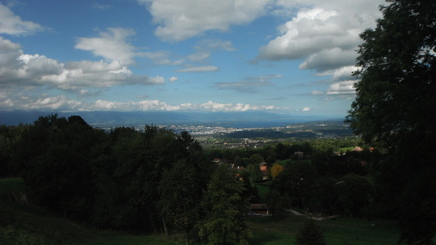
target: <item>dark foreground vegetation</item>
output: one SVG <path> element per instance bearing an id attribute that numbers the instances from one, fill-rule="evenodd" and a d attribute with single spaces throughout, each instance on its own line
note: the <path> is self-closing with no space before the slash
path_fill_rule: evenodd
<path id="1" fill-rule="evenodd" d="M 358 137 L 332 140 L 316 140 L 273 144 L 258 148 L 218 149 L 204 149 L 187 132 L 177 134 L 169 130 L 147 125 L 143 131 L 122 127 L 113 129 L 108 132 L 90 126 L 78 116 L 59 118 L 55 115 L 42 116 L 31 125 L 5 126 L 0 127 L 2 180 L 0 187 L 2 193 L 0 233 L 6 244 L 110 244 L 111 240 L 121 239 L 120 244 L 131 244 L 135 241 L 149 241 L 154 244 L 170 244 L 174 242 L 222 244 L 288 244 L 296 241 L 296 235 L 307 219 L 313 216 L 319 219 L 335 216 L 320 222 L 322 236 L 331 244 L 383 244 L 386 238 L 391 242 L 400 238 L 394 224 L 381 220 L 395 220 L 399 218 L 391 209 L 396 203 L 385 198 L 383 186 L 377 177 L 383 173 L 382 163 L 387 159 L 385 154 L 368 146 L 355 147 L 359 142 Z M 247 217 L 250 203 L 267 203 L 272 217 Z M 306 215 L 295 215 L 294 210 Z"/>
<path id="2" fill-rule="evenodd" d="M 0 213 L 2 225 L 0 229 L 0 244 L 41 244 L 54 245 L 58 244 L 75 245 L 120 245 L 147 244 L 164 245 L 183 244 L 183 236 L 179 233 L 172 233 L 168 237 L 162 234 L 142 234 L 119 231 L 97 229 L 93 226 L 68 219 L 49 210 L 32 205 L 22 197 L 25 191 L 22 179 L 17 178 L 0 179 Z M 316 221 L 328 244 L 344 244 L 363 245 L 368 244 L 377 245 L 394 244 L 398 238 L 398 232 L 394 223 L 390 221 L 380 220 L 374 220 L 370 221 L 351 217 L 338 217 L 334 219 L 329 219 L 322 221 Z M 271 217 L 248 217 L 246 221 L 247 225 L 251 230 L 253 235 L 249 242 L 254 245 L 282 245 L 297 244 L 295 238 L 300 230 L 306 223 L 308 219 L 302 216 L 289 213 L 279 220 Z M 10 223 L 5 226 L 6 222 Z"/>

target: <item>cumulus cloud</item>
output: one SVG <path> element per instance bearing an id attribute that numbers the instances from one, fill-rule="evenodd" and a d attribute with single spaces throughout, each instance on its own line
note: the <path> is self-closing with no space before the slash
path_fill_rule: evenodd
<path id="1" fill-rule="evenodd" d="M 155 35 L 162 39 L 167 41 L 176 42 L 200 35 L 205 32 L 213 30 L 222 31 L 228 30 L 231 25 L 239 25 L 248 23 L 265 13 L 266 6 L 270 0 L 223 0 L 219 1 L 209 0 L 187 0 L 183 1 L 175 0 L 138 0 L 139 3 L 147 7 L 153 17 L 153 21 L 159 25 L 155 31 Z"/>
<path id="2" fill-rule="evenodd" d="M 171 82 L 174 82 L 178 80 L 178 77 L 173 76 L 169 78 L 170 83 Z"/>
<path id="3" fill-rule="evenodd" d="M 7 7 L 0 2 L 0 34 L 19 35 L 23 35 L 30 34 L 35 32 L 44 30 L 44 28 L 39 24 L 29 21 L 25 21 L 20 18 L 22 17 L 17 16 Z"/>
<path id="4" fill-rule="evenodd" d="M 354 95 L 355 93 L 354 84 L 357 82 L 354 80 L 350 80 L 352 81 L 344 81 L 336 82 L 330 85 L 329 89 L 328 89 L 326 94 L 329 95 Z"/>
<path id="5" fill-rule="evenodd" d="M 239 103 L 234 104 L 230 103 L 219 103 L 210 101 L 203 103 L 196 104 L 188 103 L 184 103 L 177 105 L 173 105 L 157 100 L 148 100 L 121 102 L 114 101 L 100 100 L 93 102 L 86 102 L 70 99 L 64 95 L 56 96 L 52 96 L 44 95 L 39 98 L 23 96 L 14 98 L 8 97 L 2 97 L 0 93 L 0 109 L 23 109 L 46 110 L 44 109 L 67 111 L 184 111 L 188 110 L 201 111 L 211 111 L 215 112 L 219 111 L 224 112 L 235 112 L 259 110 L 272 110 L 280 108 L 270 105 L 264 106 Z"/>
<path id="6" fill-rule="evenodd" d="M 126 85 L 133 84 L 138 84 L 149 85 L 166 83 L 162 76 L 150 77 L 143 75 L 134 75 L 129 68 L 118 61 L 105 62 L 107 61 L 79 61 L 62 63 L 42 55 L 36 54 L 32 55 L 23 53 L 21 46 L 1 37 L 0 38 L 0 83 L 3 88 L 24 88 L 29 89 L 39 86 L 46 86 L 50 88 L 55 88 L 63 90 L 75 90 L 79 93 L 84 87 L 102 88 L 122 84 Z"/>
<path id="7" fill-rule="evenodd" d="M 102 57 L 110 61 L 119 61 L 124 64 L 128 65 L 134 63 L 133 58 L 136 56 L 134 47 L 125 41 L 130 36 L 134 35 L 135 33 L 132 29 L 116 28 L 108 28 L 106 32 L 100 32 L 98 37 L 92 38 L 88 38 L 82 37 L 77 39 L 77 42 L 74 48 L 89 51 L 91 51 L 94 55 Z"/>
<path id="8" fill-rule="evenodd" d="M 356 93 L 353 84 L 357 81 L 352 76 L 352 72 L 356 70 L 355 66 L 358 46 L 362 41 L 358 35 L 366 29 L 375 26 L 375 20 L 381 15 L 377 7 L 385 2 L 381 0 L 357 0 L 353 1 L 341 0 L 326 1 L 322 0 L 297 0 L 293 1 L 275 0 L 276 10 L 281 8 L 289 11 L 275 11 L 275 14 L 294 13 L 294 17 L 279 27 L 279 35 L 273 38 L 264 46 L 259 49 L 259 58 L 269 60 L 302 60 L 299 69 L 308 70 L 315 70 L 319 76 L 330 76 L 330 86 L 326 91 L 312 90 L 312 95 L 324 95 L 328 98 L 343 97 L 352 97 Z"/>
<path id="9" fill-rule="evenodd" d="M 344 50 L 340 48 L 331 48 L 333 49 L 324 50 L 310 55 L 299 67 L 299 68 L 304 70 L 308 69 L 312 70 L 316 70 L 319 72 L 337 69 L 339 69 L 344 66 L 347 66 L 351 64 L 355 63 L 356 56 L 356 52 L 353 50 Z"/>
<path id="10" fill-rule="evenodd" d="M 218 67 L 214 66 L 191 66 L 189 67 L 188 67 L 176 70 L 176 72 L 211 72 L 218 71 L 219 69 Z"/>
<path id="11" fill-rule="evenodd" d="M 268 44 L 260 48 L 259 55 L 260 59 L 277 60 L 303 60 L 299 67 L 301 69 L 308 69 L 315 70 L 320 73 L 328 71 L 332 73 L 337 69 L 355 64 L 355 59 L 357 55 L 355 51 L 361 42 L 359 34 L 369 27 L 375 26 L 375 20 L 379 15 L 378 6 L 384 2 L 381 0 L 374 0 L 370 3 L 362 0 L 350 1 L 341 0 L 325 1 L 318 0 L 296 1 L 277 0 L 276 5 L 289 9 L 298 7 L 298 12 L 295 17 L 288 21 L 279 28 L 280 34 L 269 42 Z M 333 5 L 335 9 L 331 9 Z"/>

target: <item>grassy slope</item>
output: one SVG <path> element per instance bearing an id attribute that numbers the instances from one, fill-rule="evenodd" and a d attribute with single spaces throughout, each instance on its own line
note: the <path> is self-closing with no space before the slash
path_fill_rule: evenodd
<path id="1" fill-rule="evenodd" d="M 23 181 L 17 177 L 13 179 L 0 179 L 0 244 L 5 245 L 27 244 L 32 245 L 40 245 L 38 244 L 51 245 L 63 244 L 70 245 L 96 245 L 103 244 L 108 245 L 115 244 L 119 245 L 128 244 L 153 244 L 160 245 L 175 244 L 174 242 L 166 241 L 160 237 L 146 236 L 138 236 L 112 232 L 99 231 L 85 225 L 80 225 L 58 216 L 48 210 L 30 205 L 23 199 L 24 189 Z"/>
<path id="2" fill-rule="evenodd" d="M 353 245 L 365 245 L 370 244 L 375 245 L 396 244 L 398 237 L 398 233 L 393 222 L 387 221 L 368 221 L 359 219 L 343 217 L 339 217 L 334 220 L 330 220 L 318 221 L 317 223 L 321 228 L 324 233 L 325 238 L 328 244 L 333 245 L 337 244 L 344 245 L 348 244 Z M 259 217 L 253 218 L 249 218 L 248 223 L 252 230 L 254 235 L 252 241 L 252 245 L 268 245 L 295 244 L 295 235 L 307 219 L 301 216 L 290 215 L 284 219 L 275 222 L 270 218 L 265 218 Z"/>
<path id="3" fill-rule="evenodd" d="M 168 240 L 159 236 L 146 236 L 130 235 L 117 232 L 99 231 L 85 225 L 79 225 L 66 219 L 57 216 L 48 210 L 29 205 L 23 198 L 23 184 L 21 179 L 0 179 L 0 244 L 4 245 L 15 244 L 41 244 L 91 245 L 155 244 L 159 245 L 184 244 L 183 240 Z M 380 221 L 370 221 L 341 217 L 334 220 L 325 220 L 318 223 L 324 232 L 328 244 L 349 244 L 362 245 L 371 244 L 375 245 L 382 244 L 395 244 L 398 237 L 398 232 L 392 222 Z M 291 215 L 283 219 L 275 222 L 272 218 L 254 217 L 249 217 L 247 223 L 253 232 L 252 245 L 269 245 L 294 244 L 294 236 L 303 224 L 306 218 L 299 216 Z"/>

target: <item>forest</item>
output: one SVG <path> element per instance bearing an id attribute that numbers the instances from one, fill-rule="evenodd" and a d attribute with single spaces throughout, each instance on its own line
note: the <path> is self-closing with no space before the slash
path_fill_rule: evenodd
<path id="1" fill-rule="evenodd" d="M 204 241 L 213 244 L 247 244 L 251 234 L 245 223 L 250 203 L 266 203 L 275 220 L 287 215 L 285 210 L 294 209 L 325 215 L 341 215 L 366 219 L 383 218 L 394 219 L 398 218 L 392 210 L 393 200 L 386 199 L 382 191 L 382 183 L 377 177 L 380 171 L 380 161 L 385 158 L 384 152 L 362 145 L 364 149 L 353 150 L 354 146 L 360 143 L 358 138 L 347 138 L 332 140 L 313 140 L 272 144 L 259 148 L 215 149 L 204 149 L 192 136 L 185 132 L 177 134 L 168 129 L 146 125 L 143 130 L 125 127 L 119 127 L 106 131 L 89 126 L 80 116 L 60 117 L 53 114 L 39 117 L 32 125 L 0 126 L 0 177 L 20 177 L 24 179 L 27 197 L 30 203 L 52 210 L 60 216 L 100 228 L 147 234 L 154 233 L 183 233 L 187 244 Z M 262 183 L 269 186 L 267 193 L 260 195 L 257 187 Z M 262 172 L 259 166 L 263 162 L 268 170 Z M 6 221 L 3 226 L 13 226 Z M 219 159 L 219 163 L 212 160 Z"/>

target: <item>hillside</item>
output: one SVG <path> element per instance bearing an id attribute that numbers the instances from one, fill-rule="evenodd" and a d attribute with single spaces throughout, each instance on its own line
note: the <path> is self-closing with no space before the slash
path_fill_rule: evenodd
<path id="1" fill-rule="evenodd" d="M 0 179 L 0 244 L 5 245 L 15 245 L 20 244 L 25 245 L 56 245 L 65 244 L 69 245 L 104 244 L 159 244 L 164 245 L 173 243 L 165 241 L 157 237 L 149 236 L 135 236 L 117 232 L 99 231 L 88 225 L 79 224 L 59 216 L 48 210 L 31 205 L 27 202 L 22 179 L 18 178 L 12 178 L 8 179 Z"/>
<path id="2" fill-rule="evenodd" d="M 88 225 L 79 224 L 58 216 L 48 210 L 30 205 L 25 198 L 23 181 L 19 178 L 0 179 L 0 244 L 5 245 L 26 244 L 37 245 L 41 244 L 48 245 L 55 245 L 62 244 L 71 245 L 106 244 L 110 245 L 121 244 L 155 244 L 160 245 L 183 244 L 176 234 L 167 239 L 162 236 L 151 235 L 147 236 L 137 235 L 131 235 L 119 232 L 98 230 Z M 361 245 L 372 244 L 376 245 L 395 244 L 398 237 L 398 233 L 393 223 L 386 221 L 369 221 L 343 217 L 319 222 L 325 235 L 328 244 L 348 244 Z M 251 240 L 253 245 L 284 244 L 294 244 L 294 236 L 307 218 L 303 216 L 290 214 L 285 218 L 280 220 L 258 217 L 249 218 L 247 223 L 254 235 Z"/>

